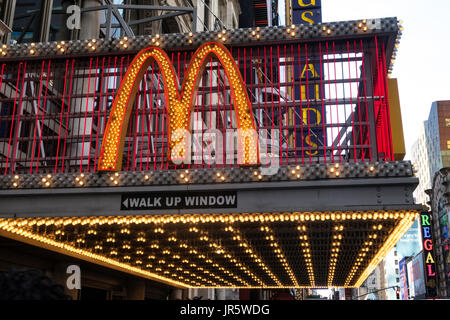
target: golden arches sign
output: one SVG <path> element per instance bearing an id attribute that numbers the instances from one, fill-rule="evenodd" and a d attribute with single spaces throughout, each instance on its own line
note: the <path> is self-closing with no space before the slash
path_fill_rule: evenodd
<path id="1" fill-rule="evenodd" d="M 230 84 L 232 97 L 238 126 L 238 152 L 240 152 L 243 164 L 258 164 L 259 158 L 258 141 L 250 102 L 245 85 L 239 70 L 232 56 L 225 46 L 216 42 L 208 42 L 199 47 L 194 54 L 186 73 L 180 93 L 178 80 L 173 66 L 168 56 L 161 48 L 151 47 L 141 50 L 133 60 L 122 81 L 113 103 L 101 148 L 98 170 L 103 171 L 120 171 L 122 164 L 122 155 L 127 128 L 132 108 L 140 82 L 150 64 L 154 61 L 160 66 L 165 90 L 165 96 L 168 113 L 169 123 L 168 135 L 170 152 L 168 157 L 172 161 L 174 154 L 177 160 L 187 159 L 188 153 L 186 132 L 189 128 L 190 112 L 201 76 L 210 58 L 216 56 L 223 66 Z"/>

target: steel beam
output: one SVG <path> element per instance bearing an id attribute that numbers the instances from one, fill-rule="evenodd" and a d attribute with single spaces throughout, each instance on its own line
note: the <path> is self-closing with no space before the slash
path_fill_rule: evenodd
<path id="1" fill-rule="evenodd" d="M 418 183 L 418 179 L 411 177 L 401 178 L 380 178 L 313 181 L 305 181 L 227 184 L 211 185 L 178 185 L 131 187 L 71 189 L 54 189 L 50 191 L 42 189 L 0 190 L 0 218 L 21 217 L 64 216 L 91 216 L 157 214 L 230 213 L 303 212 L 318 212 L 389 210 L 419 210 L 421 205 L 414 205 L 413 192 Z M 200 191 L 207 192 L 232 190 L 237 192 L 237 208 L 231 208 L 161 210 L 151 211 L 121 210 L 121 200 L 124 193 L 168 192 L 181 191 L 187 192 Z"/>

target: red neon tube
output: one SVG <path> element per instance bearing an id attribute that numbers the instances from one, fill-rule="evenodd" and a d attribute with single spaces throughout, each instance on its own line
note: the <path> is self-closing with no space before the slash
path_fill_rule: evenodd
<path id="1" fill-rule="evenodd" d="M 22 81 L 20 98 L 19 107 L 19 115 L 18 113 L 16 132 L 14 144 L 14 149 L 12 167 L 12 174 L 14 174 L 15 166 L 15 161 L 17 153 L 17 142 L 19 135 L 20 118 L 22 111 L 22 105 L 23 97 L 24 93 L 23 92 L 25 76 L 26 76 L 26 67 L 27 65 L 25 61 L 24 66 L 24 68 Z"/>
<path id="2" fill-rule="evenodd" d="M 2 67 L 2 69 L 0 79 L 0 88 L 1 88 L 3 77 L 4 67 L 5 69 L 5 65 L 3 62 Z M 3 165 L 3 158 L 2 156 L 2 162 L 1 162 Z"/>
<path id="3" fill-rule="evenodd" d="M 180 65 L 180 52 L 178 52 L 177 55 L 177 77 L 179 82 L 181 83 Z M 181 163 L 181 168 L 184 168 L 184 162 Z M 175 169 L 177 169 L 176 163 L 175 165 Z M 190 114 L 189 117 L 190 119 Z"/>
<path id="4" fill-rule="evenodd" d="M 204 132 L 204 128 L 203 124 L 206 120 L 204 118 L 206 114 L 204 110 L 206 101 L 205 87 L 206 77 L 205 72 L 206 74 L 206 66 L 205 69 L 203 76 L 202 74 L 202 82 L 201 80 L 202 85 L 202 89 L 201 108 L 201 118 L 202 122 L 201 127 L 201 141 L 200 139 L 201 147 L 201 168 L 205 167 L 204 166 L 204 143 L 203 145 L 204 139 L 204 135 L 203 137 Z"/>
<path id="5" fill-rule="evenodd" d="M 47 94 L 48 84 L 50 76 L 50 72 L 51 60 L 49 60 L 47 72 L 46 88 L 44 96 L 44 104 L 41 122 L 41 133 L 39 139 L 38 153 L 37 158 L 36 173 L 37 175 L 39 165 L 39 161 L 41 148 L 42 135 L 43 129 L 44 117 L 46 109 Z"/>
<path id="6" fill-rule="evenodd" d="M 146 100 L 147 94 L 146 90 L 147 86 L 148 68 L 145 73 L 144 84 L 144 93 L 143 98 L 144 96 L 142 116 L 141 137 L 141 145 L 140 164 L 140 169 L 138 170 L 142 171 L 143 155 L 143 142 L 144 138 L 145 122 L 145 118 Z"/>
<path id="7" fill-rule="evenodd" d="M 324 98 L 325 100 L 324 92 L 323 87 L 324 89 L 323 80 L 324 76 L 323 73 L 322 52 L 321 42 L 320 44 L 319 42 L 319 49 L 320 65 L 320 69 L 321 75 L 320 73 L 321 87 L 321 95 L 322 113 L 322 117 L 323 137 L 324 159 L 324 163 L 326 164 L 327 162 L 326 141 L 327 135 L 326 137 L 325 123 L 324 118 L 325 120 L 325 115 Z"/>
<path id="8" fill-rule="evenodd" d="M 156 104 L 157 106 L 155 124 L 155 140 L 154 147 L 155 145 L 154 164 L 154 170 L 156 171 L 157 148 L 158 134 L 158 130 L 159 104 L 159 93 L 160 81 L 161 71 L 158 67 L 157 91 L 157 95 Z"/>
<path id="9" fill-rule="evenodd" d="M 306 63 L 305 61 L 306 69 L 306 90 L 307 96 L 306 94 L 307 102 L 307 109 L 308 107 L 307 117 L 308 133 L 310 141 L 309 146 L 309 156 L 310 164 L 312 163 L 311 150 L 311 135 L 309 115 L 310 108 L 309 83 L 308 67 L 309 69 L 308 53 L 307 44 L 305 44 L 305 55 Z"/>
<path id="10" fill-rule="evenodd" d="M 80 173 L 82 172 L 82 168 L 84 157 L 84 146 L 86 129 L 87 119 L 87 112 L 89 101 L 90 84 L 91 76 L 92 62 L 93 58 L 91 58 L 90 61 L 89 66 L 88 85 L 86 98 L 85 113 L 83 133 L 82 146 L 81 154 L 80 169 Z"/>
<path id="11" fill-rule="evenodd" d="M 364 88 L 365 106 L 366 112 L 367 132 L 367 137 L 369 149 L 369 158 L 372 163 L 372 154 L 370 136 L 370 123 L 368 117 L 368 109 L 367 92 L 366 83 L 365 64 L 364 62 L 365 56 L 363 45 L 363 40 L 360 40 L 361 52 L 362 56 L 362 60 L 363 80 Z"/>
<path id="12" fill-rule="evenodd" d="M 337 118 L 338 132 L 338 136 L 339 160 L 340 164 L 342 162 L 341 155 L 341 140 L 340 131 L 339 112 L 338 96 L 337 87 L 337 80 L 336 65 L 336 61 L 335 44 L 333 40 L 333 49 L 334 69 L 334 76 L 335 84 L 336 104 L 336 112 Z"/>
<path id="13" fill-rule="evenodd" d="M 64 137 L 65 137 L 64 143 L 63 154 L 62 165 L 61 169 L 61 173 L 65 172 L 64 171 L 64 156 L 66 152 L 67 135 L 68 125 L 69 116 L 71 103 L 72 84 L 73 76 L 73 68 L 75 60 L 73 58 L 72 62 L 71 73 L 71 77 L 69 89 L 69 97 L 67 114 L 66 118 L 65 133 Z M 63 114 L 63 109 L 61 111 Z"/>
<path id="14" fill-rule="evenodd" d="M 352 84 L 351 80 L 352 78 L 350 64 L 351 66 L 350 59 L 350 52 L 349 43 L 347 40 L 347 44 L 348 64 L 349 77 L 350 91 L 350 98 L 351 106 L 352 124 L 353 144 L 354 154 L 354 158 L 355 162 L 357 162 L 356 147 L 355 131 L 354 120 L 353 104 L 352 89 Z"/>
<path id="15" fill-rule="evenodd" d="M 278 100 L 279 126 L 280 133 L 279 140 L 279 147 L 280 165 L 284 164 L 283 163 L 282 148 L 283 150 L 282 141 L 282 126 L 281 105 L 281 73 L 280 60 L 279 45 L 277 45 L 277 60 L 278 80 Z"/>
<path id="16" fill-rule="evenodd" d="M 387 126 L 389 143 L 390 160 L 394 162 L 393 143 L 392 138 L 390 113 L 389 102 L 389 96 L 387 78 L 387 69 L 386 64 L 385 45 L 383 41 L 383 75 L 385 87 L 386 112 L 387 122 Z"/>
<path id="17" fill-rule="evenodd" d="M 106 85 L 105 102 L 104 109 L 105 107 L 103 130 L 103 134 L 104 136 L 104 132 L 107 125 L 108 111 L 108 96 L 110 95 L 109 90 L 109 81 L 110 75 L 109 77 L 110 71 L 110 58 L 108 58 L 108 76 L 106 80 Z M 112 97 L 114 97 L 115 83 L 115 73 L 117 58 L 116 56 L 114 60 L 113 83 L 113 93 Z"/>
<path id="18" fill-rule="evenodd" d="M 5 66 L 5 62 L 4 64 L 3 62 L 2 67 L 0 79 L 0 89 L 2 84 L 3 79 L 3 75 Z M 1 111 L 1 107 L 0 109 Z M 2 162 L 3 164 L 3 161 Z"/>
<path id="19" fill-rule="evenodd" d="M 208 168 L 211 168 L 211 136 L 212 116 L 212 72 L 213 74 L 212 68 L 212 64 L 213 60 L 211 57 L 210 66 L 210 76 L 209 74 L 210 81 L 210 85 L 209 104 L 209 110 L 210 108 L 209 117 L 209 134 L 208 153 Z"/>
<path id="20" fill-rule="evenodd" d="M 375 38 L 375 48 L 376 52 L 377 70 L 377 78 L 378 76 L 376 87 L 376 92 L 379 97 L 378 108 L 376 112 L 376 116 L 377 118 L 379 114 L 379 117 L 383 117 L 383 116 L 379 110 L 382 109 L 382 105 L 383 103 L 381 95 L 382 95 L 381 88 L 381 69 L 379 60 L 378 47 L 378 41 L 376 36 Z M 384 160 L 387 161 L 386 148 L 386 140 L 385 133 L 383 129 L 382 119 L 380 119 L 380 123 L 379 140 L 381 140 L 381 152 L 383 152 L 385 156 L 384 155 Z M 379 121 L 376 117 L 375 121 Z"/>
<path id="21" fill-rule="evenodd" d="M 152 61 L 152 65 L 151 70 L 152 70 L 151 77 L 151 84 L 149 106 L 149 111 L 148 130 L 148 142 L 147 144 L 148 148 L 147 163 L 146 168 L 147 172 L 149 170 L 150 156 L 151 133 L 151 126 L 153 106 L 153 87 L 154 67 L 154 61 Z"/>
<path id="22" fill-rule="evenodd" d="M 133 151 L 133 172 L 134 172 L 136 168 L 137 156 L 137 133 L 138 129 L 139 113 L 140 102 L 142 86 L 142 83 L 140 83 L 138 88 L 137 95 L 136 104 L 136 108 L 135 113 L 136 111 L 135 128 L 134 132 Z"/>
<path id="23" fill-rule="evenodd" d="M 78 159 L 79 155 L 79 148 L 72 148 L 74 147 L 70 148 L 69 157 L 74 159 Z M 85 83 L 84 70 L 84 65 L 82 64 L 83 71 L 80 71 L 79 74 L 84 74 L 81 78 L 81 90 L 84 92 Z M 76 127 L 79 129 L 80 127 L 81 129 L 81 118 L 79 117 L 75 117 L 77 118 L 72 118 L 72 127 L 75 127 L 75 122 L 77 121 L 78 122 Z M 76 111 L 80 110 L 79 112 L 81 115 L 82 106 L 83 108 L 83 103 L 81 95 L 78 99 L 79 101 L 79 106 L 75 107 Z M 72 140 L 73 141 L 75 140 L 76 145 L 78 145 L 79 144 L 81 139 L 79 139 L 79 131 L 76 132 L 77 138 Z M 75 154 L 72 158 L 72 151 L 75 151 Z M 77 86 L 80 82 L 80 81 L 77 81 Z M 79 90 L 75 90 L 76 93 Z"/>
<path id="24" fill-rule="evenodd" d="M 266 47 L 264 47 L 264 84 L 265 106 L 265 123 L 266 133 L 268 129 L 268 120 L 267 101 L 267 60 L 266 51 Z"/>
<path id="25" fill-rule="evenodd" d="M 226 74 L 224 71 L 222 80 L 223 86 L 223 114 L 222 118 L 223 122 L 222 142 L 223 154 L 223 160 L 222 158 L 223 164 L 224 169 L 226 165 L 226 155 L 225 151 L 226 141 L 226 130 L 227 126 L 226 119 Z"/>
<path id="26" fill-rule="evenodd" d="M 292 114 L 293 114 L 294 134 L 294 142 L 295 162 L 296 166 L 298 161 L 297 156 L 297 142 L 296 135 L 297 137 L 296 131 L 297 133 L 296 126 L 296 107 L 295 103 L 296 99 L 295 92 L 295 81 L 294 62 L 294 57 L 293 46 L 291 43 L 291 63 L 292 83 L 293 83 L 292 88 L 293 111 Z"/>
<path id="27" fill-rule="evenodd" d="M 334 133 L 333 116 L 331 104 L 331 83 L 330 68 L 330 64 L 329 49 L 328 42 L 326 42 L 327 66 L 328 89 L 329 101 L 330 99 L 329 108 L 330 119 L 331 129 L 331 142 L 332 156 L 331 158 L 333 163 L 335 163 L 334 144 Z"/>
<path id="28" fill-rule="evenodd" d="M 127 167 L 126 171 L 129 171 L 130 159 L 131 141 L 132 133 L 132 121 L 130 121 L 131 123 L 129 123 L 128 128 L 128 132 L 126 136 L 128 138 L 128 142 L 127 159 Z M 132 119 L 131 114 L 130 116 L 130 120 Z M 123 155 L 118 155 L 121 156 Z"/>
<path id="29" fill-rule="evenodd" d="M 5 171 L 5 175 L 7 174 L 8 162 L 10 153 L 10 149 L 11 141 L 13 134 L 13 130 L 14 126 L 13 125 L 15 118 L 15 114 L 17 98 L 17 94 L 19 86 L 20 80 L 20 75 L 21 67 L 23 63 L 21 62 L 20 61 L 17 75 L 17 79 L 16 88 L 14 102 L 13 110 L 13 114 L 11 124 L 9 139 L 8 146 L 8 150 L 6 160 Z"/>
<path id="30" fill-rule="evenodd" d="M 59 152 L 60 136 L 61 131 L 62 119 L 64 107 L 65 94 L 66 88 L 67 72 L 69 60 L 66 60 L 66 66 L 64 84 L 63 95 L 61 109 L 61 114 L 59 130 L 58 136 L 57 149 L 56 157 L 55 162 L 55 169 L 54 171 L 56 174 L 58 165 L 57 166 Z"/>
<path id="31" fill-rule="evenodd" d="M 185 50 L 184 55 L 183 73 L 183 78 L 186 73 L 187 59 L 187 53 Z M 192 156 L 192 149 L 191 149 L 193 144 L 192 143 L 192 137 L 190 143 L 191 144 L 189 150 L 190 154 L 189 157 L 191 160 Z M 191 166 L 191 161 L 189 161 L 188 166 L 189 170 Z M 190 116 L 193 111 L 190 110 Z M 194 105 L 194 109 L 195 111 L 195 107 Z M 190 136 L 193 137 L 193 136 L 194 135 Z M 191 54 L 193 54 L 192 52 Z"/>
<path id="32" fill-rule="evenodd" d="M 301 79 L 302 77 L 301 58 L 301 47 L 299 43 L 298 48 L 298 56 L 299 54 L 298 61 L 299 74 L 300 102 L 300 122 L 301 144 L 302 164 L 304 164 L 304 148 L 303 141 L 304 143 L 303 130 L 303 110 L 302 91 L 302 83 Z M 297 132 L 297 123 L 295 126 Z"/>
<path id="33" fill-rule="evenodd" d="M 359 120 L 360 134 L 361 152 L 361 156 L 363 161 L 365 160 L 365 156 L 364 143 L 362 133 L 363 132 L 361 114 L 361 108 L 360 104 L 359 93 L 357 93 L 357 106 L 358 110 Z M 355 79 L 357 79 L 359 78 L 358 73 L 357 54 L 356 39 L 354 42 L 355 67 L 356 72 Z M 358 92 L 359 89 L 357 89 L 357 92 Z"/>
<path id="34" fill-rule="evenodd" d="M 167 154 L 166 164 L 166 168 L 168 171 L 169 167 L 169 158 L 170 150 L 169 131 L 169 116 L 168 103 L 166 106 L 166 95 L 167 93 L 165 91 L 164 101 L 165 115 L 166 123 L 166 127 L 167 135 L 166 133 L 167 145 L 167 151 L 166 156 Z M 165 87 L 164 89 L 166 89 Z"/>
<path id="35" fill-rule="evenodd" d="M 287 99 L 288 101 L 287 73 L 288 67 L 287 69 L 288 64 L 287 59 L 286 44 L 284 47 L 284 57 L 285 73 L 284 71 L 285 77 L 285 86 L 284 84 L 285 92 L 285 98 L 284 96 L 285 104 L 285 119 L 286 119 L 285 123 L 285 127 L 286 131 L 285 130 L 286 140 L 286 157 L 287 165 L 289 165 L 289 133 L 288 124 L 289 120 L 288 115 L 288 104 Z"/>
<path id="36" fill-rule="evenodd" d="M 42 80 L 45 63 L 45 59 L 43 62 L 42 60 L 42 65 L 40 75 L 40 81 L 39 90 L 38 101 L 36 111 L 36 116 L 34 132 L 32 147 L 31 161 L 30 170 L 30 174 L 32 174 L 32 172 L 34 156 L 36 136 L 38 124 L 39 112 L 40 103 L 41 99 L 42 85 Z M 3 70 L 4 64 L 3 64 L 0 81 L 0 89 L 1 87 L 3 75 Z"/>
<path id="37" fill-rule="evenodd" d="M 88 154 L 88 163 L 87 170 L 89 173 L 90 158 L 91 150 L 92 134 L 93 128 L 93 124 L 95 108 L 95 98 L 97 87 L 97 80 L 98 60 L 98 56 L 96 60 L 95 74 L 94 89 L 93 102 L 92 115 L 91 130 L 89 139 Z"/>
<path id="38" fill-rule="evenodd" d="M 215 144 L 216 152 L 215 151 L 216 158 L 216 167 L 219 168 L 220 164 L 218 160 L 219 148 L 219 136 L 218 136 L 220 120 L 220 92 L 221 94 L 220 88 L 221 90 L 220 81 L 220 63 L 218 63 L 217 74 L 216 78 L 217 86 L 217 101 L 216 122 L 216 146 Z"/>
<path id="39" fill-rule="evenodd" d="M 97 171 L 97 163 L 98 147 L 99 143 L 98 139 L 98 135 L 100 130 L 100 124 L 101 106 L 103 87 L 103 78 L 104 80 L 103 74 L 104 68 L 105 58 L 103 58 L 102 63 L 100 86 L 100 92 L 98 105 L 97 120 L 96 140 L 95 154 L 94 163 L 94 171 Z"/>
<path id="40" fill-rule="evenodd" d="M 364 162 L 365 156 L 364 143 L 362 133 L 363 132 L 361 116 L 361 102 L 359 98 L 359 89 L 357 85 L 357 95 L 356 97 L 358 106 L 359 130 L 359 137 L 361 145 L 361 158 Z M 355 79 L 359 79 L 358 70 L 358 61 L 356 45 L 356 39 L 353 43 L 353 48 L 355 55 L 355 70 L 356 72 Z"/>
<path id="41" fill-rule="evenodd" d="M 270 47 L 270 57 L 271 77 L 271 111 L 272 119 L 271 117 L 272 124 L 272 128 L 271 141 L 272 145 L 271 150 L 272 151 L 273 150 L 274 140 L 273 134 L 274 130 L 274 96 L 273 92 L 274 88 L 273 83 L 273 47 Z M 271 152 L 272 160 L 271 162 L 273 163 L 274 154 Z"/>

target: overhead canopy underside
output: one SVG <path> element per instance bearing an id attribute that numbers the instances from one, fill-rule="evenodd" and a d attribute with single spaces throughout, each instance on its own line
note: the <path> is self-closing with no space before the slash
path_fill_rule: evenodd
<path id="1" fill-rule="evenodd" d="M 80 217 L 0 219 L 0 235 L 18 240 L 139 276 L 163 282 L 178 287 L 282 288 L 317 287 L 359 287 L 367 277 L 415 220 L 417 212 L 413 210 L 393 210 L 387 211 L 307 212 L 272 213 L 195 215 L 161 215 Z"/>

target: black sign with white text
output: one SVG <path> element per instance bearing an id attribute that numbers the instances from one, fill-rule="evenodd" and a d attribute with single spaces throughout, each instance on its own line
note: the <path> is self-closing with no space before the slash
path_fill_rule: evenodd
<path id="1" fill-rule="evenodd" d="M 139 193 L 128 193 L 122 194 L 121 203 L 121 210 L 149 210 L 172 209 L 190 209 L 213 208 L 237 208 L 237 191 L 223 191 L 219 192 L 215 191 L 207 192 L 209 191 L 196 192 L 190 191 L 180 192 L 161 192 Z"/>

